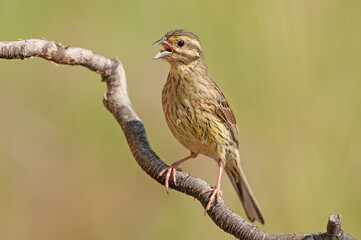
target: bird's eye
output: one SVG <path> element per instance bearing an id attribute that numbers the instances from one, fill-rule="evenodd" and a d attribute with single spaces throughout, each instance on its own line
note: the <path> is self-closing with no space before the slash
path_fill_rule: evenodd
<path id="1" fill-rule="evenodd" d="M 179 40 L 181 41 L 178 41 L 178 46 L 181 47 L 184 45 L 184 41 L 183 40 Z"/>

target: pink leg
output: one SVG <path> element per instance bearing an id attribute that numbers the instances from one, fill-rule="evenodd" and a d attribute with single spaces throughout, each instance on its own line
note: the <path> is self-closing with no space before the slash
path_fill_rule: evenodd
<path id="1" fill-rule="evenodd" d="M 220 186 L 222 171 L 224 167 L 222 163 L 220 161 L 219 165 L 219 169 L 217 181 L 215 186 L 213 189 L 209 189 L 204 191 L 202 191 L 200 195 L 204 194 L 205 193 L 212 192 L 211 196 L 210 197 L 207 205 L 205 211 L 208 211 L 210 208 L 211 203 L 213 202 L 214 198 L 216 198 L 216 202 L 219 203 L 219 197 L 222 196 L 222 191 L 220 190 Z"/>
<path id="2" fill-rule="evenodd" d="M 172 164 L 171 166 L 164 169 L 158 174 L 158 177 L 162 176 L 164 173 L 165 172 L 166 172 L 165 183 L 166 190 L 169 195 L 168 187 L 169 189 L 169 179 L 171 174 L 172 174 L 172 178 L 175 185 L 176 185 L 176 182 L 175 171 L 178 170 L 182 171 L 178 167 L 180 164 L 190 159 L 194 158 L 199 154 L 191 152 L 191 154 L 187 157 L 180 160 Z"/>

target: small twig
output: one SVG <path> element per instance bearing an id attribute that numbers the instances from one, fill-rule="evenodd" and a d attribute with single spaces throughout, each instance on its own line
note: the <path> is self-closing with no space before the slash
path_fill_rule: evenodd
<path id="1" fill-rule="evenodd" d="M 145 172 L 158 182 L 164 185 L 164 177 L 158 178 L 159 172 L 168 166 L 156 155 L 156 153 L 151 148 L 143 125 L 136 113 L 129 99 L 127 89 L 125 72 L 121 63 L 118 59 L 110 59 L 93 53 L 92 51 L 80 48 L 68 47 L 43 39 L 32 39 L 28 40 L 9 42 L 0 42 L 0 58 L 9 59 L 25 59 L 33 57 L 41 57 L 57 64 L 74 65 L 80 65 L 102 75 L 102 81 L 106 81 L 108 90 L 104 97 L 103 102 L 105 106 L 113 115 L 123 130 L 132 153 L 135 159 Z M 221 198 L 219 203 L 211 208 L 207 213 L 218 227 L 240 239 L 294 239 L 355 239 L 341 230 L 341 217 L 338 215 L 331 215 L 326 233 L 300 233 L 277 235 L 262 232 L 257 227 L 230 210 Z M 177 186 L 171 183 L 170 187 L 198 199 L 204 208 L 208 202 L 209 194 L 200 195 L 201 192 L 211 187 L 208 183 L 187 173 L 176 171 L 176 178 Z"/>
<path id="2" fill-rule="evenodd" d="M 326 240 L 330 240 L 339 239 L 342 233 L 341 226 L 341 215 L 339 214 L 334 214 L 329 217 L 329 220 L 327 226 Z"/>

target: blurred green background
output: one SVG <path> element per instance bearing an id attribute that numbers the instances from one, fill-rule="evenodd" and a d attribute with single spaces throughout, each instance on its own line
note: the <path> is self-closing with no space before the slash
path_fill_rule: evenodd
<path id="1" fill-rule="evenodd" d="M 163 117 L 160 96 L 169 68 L 168 63 L 151 60 L 160 48 L 149 46 L 166 32 L 175 28 L 185 28 L 200 36 L 210 73 L 229 100 L 237 119 L 240 132 L 240 145 L 243 168 L 265 215 L 266 225 L 259 227 L 266 232 L 283 233 L 325 231 L 328 215 L 341 212 L 343 219 L 343 229 L 357 238 L 361 236 L 361 2 L 357 0 L 340 1 L 334 0 L 195 1 L 191 0 L 177 1 L 80 1 L 0 0 L 1 42 L 32 38 L 44 38 L 72 46 L 82 47 L 111 58 L 118 56 L 126 69 L 130 97 L 138 114 L 144 123 L 152 146 L 159 156 L 169 164 L 187 155 L 187 151 L 172 136 Z M 42 59 L 0 61 L 0 239 L 41 239 L 235 239 L 215 226 L 196 200 L 174 191 L 167 195 L 164 188 L 145 174 L 133 159 L 122 132 L 115 120 L 102 104 L 102 96 L 106 89 L 99 76 L 82 67 L 58 66 Z M 184 164 L 182 168 L 214 185 L 217 175 L 217 163 L 203 156 Z M 222 187 L 226 203 L 241 216 L 245 216 L 240 202 L 228 179 L 224 177 Z"/>

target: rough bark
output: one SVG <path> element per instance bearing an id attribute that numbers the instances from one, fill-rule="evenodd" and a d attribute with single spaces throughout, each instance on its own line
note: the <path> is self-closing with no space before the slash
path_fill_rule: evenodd
<path id="1" fill-rule="evenodd" d="M 164 176 L 158 177 L 159 172 L 167 166 L 156 154 L 151 148 L 143 125 L 135 111 L 128 96 L 125 72 L 121 63 L 117 58 L 110 59 L 94 53 L 86 49 L 65 46 L 51 42 L 45 39 L 31 39 L 27 40 L 10 42 L 0 42 L 0 58 L 7 59 L 25 59 L 33 57 L 40 57 L 58 64 L 75 65 L 80 65 L 100 74 L 102 78 L 102 81 L 106 82 L 108 91 L 104 95 L 103 102 L 105 106 L 113 115 L 121 127 L 125 135 L 134 158 L 145 172 L 160 184 L 164 184 Z M 341 229 L 341 216 L 336 214 L 329 217 L 327 228 L 327 232 L 309 233 L 297 233 L 277 235 L 264 232 L 232 211 L 221 198 L 219 203 L 213 205 L 207 213 L 217 226 L 239 239 L 304 239 L 355 239 Z M 176 171 L 176 187 L 171 180 L 170 187 L 178 191 L 182 192 L 199 200 L 203 207 L 207 205 L 209 194 L 200 195 L 201 192 L 211 187 L 208 183 L 187 173 Z"/>

